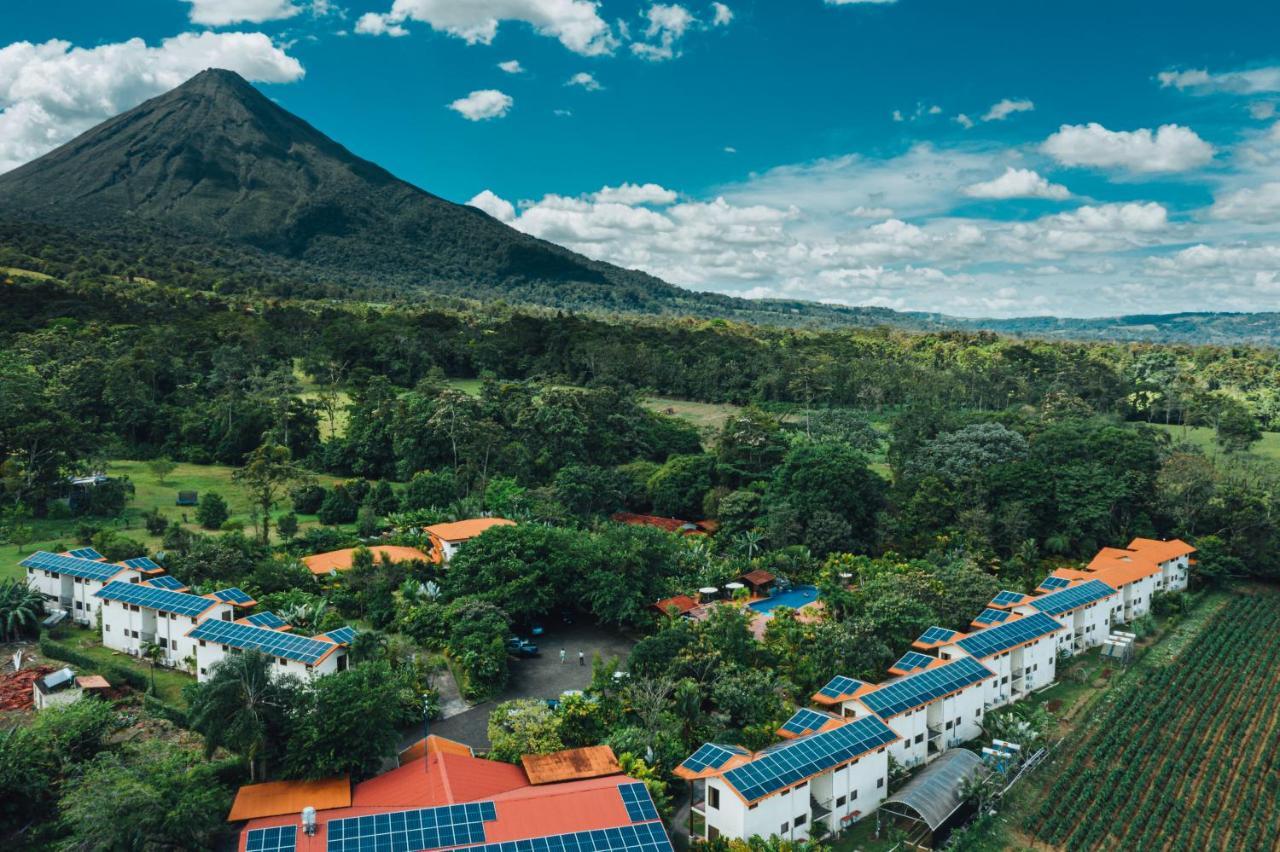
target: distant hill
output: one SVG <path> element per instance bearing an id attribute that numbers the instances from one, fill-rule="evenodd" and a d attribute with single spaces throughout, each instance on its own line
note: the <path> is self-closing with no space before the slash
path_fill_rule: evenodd
<path id="1" fill-rule="evenodd" d="M 101 124 L 46 155 L 0 177 L 0 266 L 21 268 L 23 257 L 67 265 L 67 255 L 78 254 L 77 269 L 111 266 L 161 280 L 298 295 L 383 301 L 446 297 L 580 310 L 722 318 L 759 323 L 837 327 L 886 325 L 914 330 L 979 329 L 1036 336 L 1273 343 L 1280 339 L 1278 315 L 1204 314 L 1100 320 L 965 320 L 925 313 L 904 314 L 881 308 L 845 308 L 798 301 L 750 300 L 681 289 L 640 271 L 619 268 L 522 233 L 469 206 L 454 204 L 411 185 L 352 153 L 270 100 L 234 72 L 210 69 L 172 90 Z"/>

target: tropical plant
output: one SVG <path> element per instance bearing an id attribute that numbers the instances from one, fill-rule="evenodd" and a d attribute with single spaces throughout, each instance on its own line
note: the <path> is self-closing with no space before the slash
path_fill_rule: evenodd
<path id="1" fill-rule="evenodd" d="M 257 780 L 263 772 L 266 754 L 271 744 L 283 740 L 284 727 L 290 704 L 290 685 L 273 680 L 273 659 L 255 650 L 230 655 L 214 665 L 207 681 L 189 688 L 189 718 L 192 728 L 204 736 L 206 755 L 211 757 L 218 748 L 225 747 L 243 756 L 249 765 L 251 779 Z"/>
<path id="2" fill-rule="evenodd" d="M 10 578 L 0 582 L 0 633 L 6 641 L 11 641 L 26 632 L 34 631 L 44 608 L 44 601 L 41 595 L 22 581 Z"/>
<path id="3" fill-rule="evenodd" d="M 157 666 L 166 656 L 166 648 L 162 645 L 155 642 L 145 642 L 141 648 L 141 656 L 150 663 L 150 692 L 154 695 L 156 691 L 155 678 L 155 670 Z"/>

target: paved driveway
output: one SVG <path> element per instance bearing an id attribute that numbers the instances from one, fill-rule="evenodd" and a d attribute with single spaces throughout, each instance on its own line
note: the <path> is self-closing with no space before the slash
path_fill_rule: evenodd
<path id="1" fill-rule="evenodd" d="M 553 625 L 548 628 L 547 633 L 535 640 L 541 651 L 540 657 L 509 661 L 510 678 L 505 691 L 493 700 L 476 706 L 470 710 L 432 724 L 431 732 L 480 748 L 488 748 L 487 726 L 490 713 L 496 703 L 517 698 L 555 698 L 567 690 L 584 689 L 590 684 L 592 655 L 599 654 L 603 659 L 621 658 L 623 670 L 633 642 L 615 631 L 593 625 L 578 624 L 570 626 Z M 408 733 L 406 745 L 422 736 L 420 729 Z M 563 647 L 566 652 L 566 663 L 560 664 L 558 651 Z M 579 650 L 585 655 L 584 665 L 579 665 L 578 657 Z"/>

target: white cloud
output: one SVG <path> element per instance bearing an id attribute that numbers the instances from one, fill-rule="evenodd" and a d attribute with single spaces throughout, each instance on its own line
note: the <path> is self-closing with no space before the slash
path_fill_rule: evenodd
<path id="1" fill-rule="evenodd" d="M 578 54 L 594 56 L 613 53 L 618 43 L 609 25 L 599 16 L 597 3 L 592 0 L 394 0 L 391 10 L 380 15 L 371 13 L 360 18 L 364 22 L 372 15 L 382 20 L 381 28 L 369 21 L 363 30 L 357 25 L 357 31 L 373 35 L 393 34 L 391 27 L 399 27 L 408 21 L 420 22 L 472 44 L 492 44 L 502 21 L 524 22 L 543 35 L 556 38 L 568 49 Z"/>
<path id="2" fill-rule="evenodd" d="M 643 16 L 648 21 L 644 34 L 648 42 L 634 42 L 631 46 L 632 52 L 639 57 L 652 61 L 662 61 L 671 59 L 678 55 L 678 43 L 692 26 L 696 24 L 696 20 L 686 8 L 678 4 L 652 4 Z"/>
<path id="3" fill-rule="evenodd" d="M 721 2 L 712 2 L 713 13 L 712 26 L 725 26 L 732 22 L 734 14 L 728 6 Z"/>
<path id="4" fill-rule="evenodd" d="M 1249 111 L 1252 118 L 1260 120 L 1266 120 L 1275 116 L 1276 112 L 1276 103 L 1267 101 L 1252 102 L 1249 106 Z"/>
<path id="5" fill-rule="evenodd" d="M 510 96 L 498 90 L 489 89 L 473 91 L 465 98 L 460 98 L 448 104 L 448 108 L 457 112 L 465 118 L 471 121 L 480 121 L 503 117 L 509 112 L 514 102 Z"/>
<path id="6" fill-rule="evenodd" d="M 355 28 L 356 33 L 375 36 L 384 35 L 395 38 L 408 36 L 409 32 L 405 27 L 390 16 L 373 12 L 369 12 L 362 15 L 357 21 Z"/>
<path id="7" fill-rule="evenodd" d="M 467 205 L 480 209 L 499 221 L 510 223 L 515 219 L 515 209 L 513 205 L 486 188 L 468 201 Z"/>
<path id="8" fill-rule="evenodd" d="M 1034 102 L 1028 99 L 1012 100 L 1006 98 L 992 105 L 982 117 L 983 122 L 1002 121 L 1012 114 L 1020 112 L 1034 111 Z"/>
<path id="9" fill-rule="evenodd" d="M 189 16 L 192 23 L 210 26 L 223 26 L 242 22 L 255 23 L 286 19 L 301 13 L 303 9 L 289 0 L 183 0 L 191 5 Z"/>
<path id="10" fill-rule="evenodd" d="M 850 216 L 855 218 L 874 219 L 886 219 L 893 216 L 894 212 L 891 208 L 885 207 L 876 207 L 858 206 L 849 212 Z"/>
<path id="11" fill-rule="evenodd" d="M 967 130 L 972 128 L 975 123 L 969 116 L 963 113 L 955 115 L 954 121 Z"/>
<path id="12" fill-rule="evenodd" d="M 604 88 L 592 74 L 587 72 L 579 72 L 571 76 L 564 85 L 580 87 L 588 91 L 599 91 Z"/>
<path id="13" fill-rule="evenodd" d="M 1280 65 L 1219 73 L 1211 73 L 1204 69 L 1160 72 L 1157 76 L 1163 88 L 1170 87 L 1200 95 L 1223 93 L 1243 95 L 1280 92 Z"/>
<path id="14" fill-rule="evenodd" d="M 1041 151 L 1064 165 L 1124 169 L 1136 173 L 1182 172 L 1205 165 L 1213 158 L 1214 148 L 1190 129 L 1174 124 L 1163 125 L 1154 132 L 1145 128 L 1133 131 L 1112 131 L 1095 122 L 1087 125 L 1063 125 L 1041 145 Z"/>
<path id="15" fill-rule="evenodd" d="M 677 199 L 677 193 L 654 183 L 637 184 L 625 183 L 616 187 L 605 187 L 591 196 L 592 200 L 599 203 L 614 203 L 628 205 L 648 204 L 665 206 L 674 203 Z"/>
<path id="16" fill-rule="evenodd" d="M 506 73 L 515 75 L 524 73 L 526 71 L 518 60 L 509 60 L 498 63 L 497 67 Z"/>
<path id="17" fill-rule="evenodd" d="M 570 109 L 558 108 L 552 111 L 554 116 L 561 117 L 571 117 L 573 113 Z"/>
<path id="18" fill-rule="evenodd" d="M 140 38 L 88 48 L 75 47 L 67 41 L 53 40 L 39 44 L 18 41 L 0 49 L 0 173 L 39 156 L 102 121 L 178 85 L 209 66 L 234 70 L 251 81 L 277 83 L 297 81 L 305 74 L 302 65 L 262 33 L 184 33 L 150 47 Z"/>
<path id="19" fill-rule="evenodd" d="M 1168 225 L 1167 209 L 1155 202 L 1140 203 L 1131 202 L 1081 206 L 1075 210 L 1052 215 L 1040 221 L 1046 225 L 1071 230 L 1102 232 L 1150 233 L 1164 230 Z"/>
<path id="20" fill-rule="evenodd" d="M 1241 188 L 1216 199 L 1210 211 L 1213 218 L 1265 224 L 1271 224 L 1280 219 L 1280 182 L 1272 181 L 1253 187 Z"/>
<path id="21" fill-rule="evenodd" d="M 894 122 L 903 122 L 905 119 L 903 113 L 899 110 L 896 109 L 892 111 L 892 118 Z"/>
<path id="22" fill-rule="evenodd" d="M 988 199 L 1037 198 L 1061 200 L 1069 198 L 1071 194 L 1065 186 L 1051 183 L 1033 170 L 1011 167 L 1007 167 L 1005 172 L 1000 176 L 991 180 L 970 185 L 963 192 L 970 197 Z"/>

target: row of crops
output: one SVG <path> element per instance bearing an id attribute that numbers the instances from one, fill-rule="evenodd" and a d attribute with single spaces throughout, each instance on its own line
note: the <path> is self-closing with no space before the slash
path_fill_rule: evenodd
<path id="1" fill-rule="evenodd" d="M 1234 597 L 1175 661 L 1153 670 L 1126 687 L 1088 726 L 1084 741 L 1068 753 L 1038 812 L 1034 832 L 1040 840 L 1062 848 L 1095 850 L 1280 849 L 1280 594 L 1262 593 Z"/>

